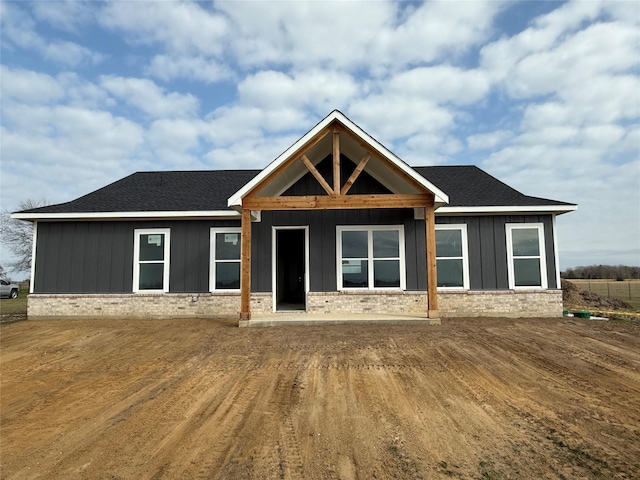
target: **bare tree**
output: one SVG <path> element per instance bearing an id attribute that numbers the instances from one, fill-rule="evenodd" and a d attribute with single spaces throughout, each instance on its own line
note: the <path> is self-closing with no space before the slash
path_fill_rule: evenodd
<path id="1" fill-rule="evenodd" d="M 0 213 L 0 241 L 13 255 L 15 260 L 7 264 L 7 270 L 17 272 L 26 272 L 30 271 L 31 266 L 33 238 L 33 224 L 29 222 L 10 218 L 12 213 L 6 210 Z M 27 199 L 20 202 L 18 206 L 18 210 L 26 210 L 44 206 L 49 203 L 43 199 L 39 200 Z"/>

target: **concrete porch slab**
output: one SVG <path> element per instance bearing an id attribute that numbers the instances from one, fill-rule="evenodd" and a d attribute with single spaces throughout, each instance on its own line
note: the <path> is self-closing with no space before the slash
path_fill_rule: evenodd
<path id="1" fill-rule="evenodd" d="M 428 318 L 427 316 L 411 315 L 369 314 L 349 314 L 345 313 L 327 314 L 312 314 L 304 312 L 279 312 L 268 314 L 256 314 L 248 321 L 242 320 L 238 323 L 240 327 L 262 327 L 287 326 L 306 326 L 334 324 L 363 324 L 367 323 L 400 324 L 417 323 L 431 325 L 441 325 L 440 318 Z"/>

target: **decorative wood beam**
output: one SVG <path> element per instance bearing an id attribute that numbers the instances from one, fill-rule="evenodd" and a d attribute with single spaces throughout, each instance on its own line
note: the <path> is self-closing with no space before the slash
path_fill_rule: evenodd
<path id="1" fill-rule="evenodd" d="M 435 220 L 434 209 L 433 205 L 425 207 L 426 249 L 427 290 L 428 304 L 428 318 L 434 318 L 438 316 L 437 280 L 436 246 L 435 229 Z"/>
<path id="2" fill-rule="evenodd" d="M 397 166 L 389 161 L 390 162 L 385 162 L 393 171 L 415 187 L 421 191 L 427 191 L 419 182 Z M 352 133 L 349 129 L 346 128 L 342 131 L 360 145 L 366 150 L 368 150 L 372 147 L 363 142 L 361 138 Z"/>
<path id="3" fill-rule="evenodd" d="M 246 194 L 244 198 L 250 197 L 254 195 L 258 189 L 272 181 L 275 177 L 291 166 L 295 161 L 308 151 L 329 134 L 331 130 L 327 127 L 319 132 L 290 156 L 288 160 L 284 162 L 264 179 L 252 190 Z"/>
<path id="4" fill-rule="evenodd" d="M 250 320 L 251 316 L 250 305 L 251 283 L 251 209 L 247 208 L 243 205 L 241 221 L 241 277 L 240 281 L 241 295 L 241 299 L 240 320 Z"/>
<path id="5" fill-rule="evenodd" d="M 300 158 L 310 172 L 316 179 L 328 194 L 329 195 L 334 195 L 334 192 L 326 181 L 304 153 Z"/>
<path id="6" fill-rule="evenodd" d="M 333 127 L 333 150 L 333 187 L 334 195 L 339 195 L 340 189 L 341 180 L 340 175 L 340 147 L 339 143 L 340 129 Z"/>
<path id="7" fill-rule="evenodd" d="M 295 210 L 358 209 L 381 208 L 414 208 L 431 206 L 433 211 L 433 194 L 369 194 L 368 195 L 320 196 L 296 196 L 262 197 L 244 198 L 243 203 L 243 209 L 262 211 L 267 210 Z"/>
<path id="8" fill-rule="evenodd" d="M 340 195 L 346 195 L 349 190 L 365 167 L 371 157 L 371 154 L 367 153 L 361 160 L 352 174 L 344 185 L 340 191 Z"/>

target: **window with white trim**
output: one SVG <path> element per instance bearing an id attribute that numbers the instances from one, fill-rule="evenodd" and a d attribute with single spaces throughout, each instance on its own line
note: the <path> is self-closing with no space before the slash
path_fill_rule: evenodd
<path id="1" fill-rule="evenodd" d="M 545 254 L 544 227 L 542 223 L 519 223 L 515 224 L 506 224 L 507 247 L 508 261 L 509 288 L 547 288 L 547 280 Z"/>
<path id="2" fill-rule="evenodd" d="M 437 278 L 437 284 L 438 288 L 447 289 L 469 289 L 469 270 L 468 259 L 467 224 L 440 224 L 435 226 L 436 246 Z"/>
<path id="3" fill-rule="evenodd" d="M 221 290 L 230 291 L 240 290 L 241 247 L 241 228 L 211 228 L 210 237 L 210 291 L 217 291 Z"/>
<path id="4" fill-rule="evenodd" d="M 403 226 L 352 226 L 348 227 L 337 227 L 337 281 L 338 289 L 405 289 L 405 272 L 404 231 Z"/>
<path id="5" fill-rule="evenodd" d="M 170 234 L 170 229 L 166 228 L 160 228 L 156 229 L 135 229 L 134 234 L 134 257 L 133 290 L 135 293 L 140 292 L 150 293 L 159 292 L 169 292 L 169 284 Z"/>

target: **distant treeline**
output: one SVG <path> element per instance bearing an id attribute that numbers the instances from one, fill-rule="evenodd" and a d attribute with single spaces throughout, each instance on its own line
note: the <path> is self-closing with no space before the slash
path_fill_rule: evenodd
<path id="1" fill-rule="evenodd" d="M 631 279 L 640 279 L 640 267 L 636 267 L 620 265 L 619 266 L 605 265 L 593 265 L 589 266 L 581 266 L 568 269 L 560 274 L 562 278 L 571 279 L 614 279 L 618 280 Z"/>

